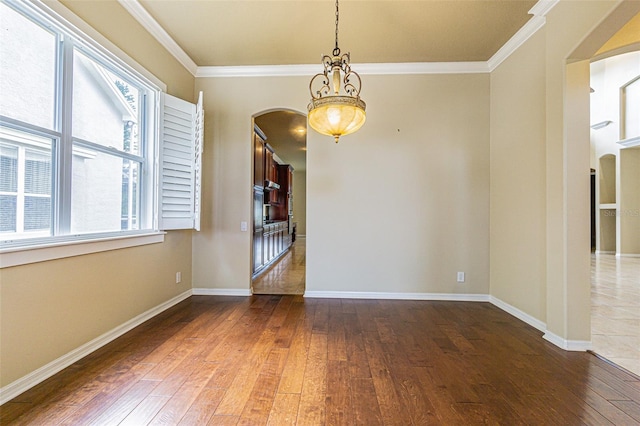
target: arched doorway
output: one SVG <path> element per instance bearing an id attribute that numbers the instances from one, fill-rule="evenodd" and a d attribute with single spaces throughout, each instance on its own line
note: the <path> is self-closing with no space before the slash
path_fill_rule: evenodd
<path id="1" fill-rule="evenodd" d="M 266 111 L 253 116 L 253 157 L 254 170 L 253 189 L 253 219 L 252 256 L 252 294 L 304 294 L 306 279 L 306 147 L 306 115 L 296 111 L 284 109 Z"/>

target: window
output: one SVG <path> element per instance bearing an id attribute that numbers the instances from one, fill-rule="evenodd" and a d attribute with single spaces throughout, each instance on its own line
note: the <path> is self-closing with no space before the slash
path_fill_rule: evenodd
<path id="1" fill-rule="evenodd" d="M 16 247 L 79 239 L 135 234 L 159 230 L 164 215 L 157 206 L 166 204 L 167 191 L 159 190 L 158 170 L 167 170 L 155 160 L 168 143 L 158 141 L 165 133 L 164 116 L 160 112 L 165 96 L 156 85 L 56 16 L 38 2 L 0 2 L 0 94 L 0 241 L 3 247 Z M 195 129 L 202 116 L 201 107 L 182 101 L 188 110 L 180 126 L 184 128 L 181 141 L 169 150 L 182 159 L 182 175 L 187 177 L 190 186 L 179 189 L 188 191 L 189 205 L 175 215 L 180 221 L 168 221 L 170 229 L 197 227 L 199 198 L 194 195 L 199 175 L 200 130 Z"/>

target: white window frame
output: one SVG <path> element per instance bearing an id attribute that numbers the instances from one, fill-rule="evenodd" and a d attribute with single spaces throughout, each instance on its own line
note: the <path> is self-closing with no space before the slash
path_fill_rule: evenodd
<path id="1" fill-rule="evenodd" d="M 148 115 L 154 117 L 155 123 L 147 128 L 148 138 L 146 158 L 149 163 L 145 168 L 150 185 L 144 193 L 140 208 L 147 206 L 148 210 L 140 213 L 145 214 L 152 225 L 147 229 L 136 231 L 124 231 L 109 233 L 99 233 L 84 235 L 62 235 L 40 239 L 20 240 L 0 246 L 0 268 L 8 267 L 98 252 L 163 242 L 165 233 L 159 227 L 158 206 L 161 201 L 158 188 L 159 182 L 159 140 L 161 124 L 161 96 L 166 90 L 166 85 L 141 66 L 108 40 L 58 2 L 51 2 L 46 4 L 39 0 L 21 3 L 10 1 L 11 4 L 18 4 L 20 9 L 42 21 L 48 22 L 57 29 L 68 33 L 86 47 L 114 64 L 156 90 L 155 102 L 147 102 Z M 194 145 L 194 190 L 198 193 L 200 186 L 199 164 L 202 142 L 200 130 L 199 145 Z M 194 210 L 190 228 L 199 228 L 199 194 L 194 199 Z M 46 130 L 43 135 L 54 138 L 72 137 L 58 132 Z M 200 100 L 196 118 L 202 119 L 202 104 Z M 11 119 L 2 119 L 3 125 L 15 125 Z M 73 151 L 84 149 L 76 146 Z M 69 142 L 68 147 L 74 146 Z"/>

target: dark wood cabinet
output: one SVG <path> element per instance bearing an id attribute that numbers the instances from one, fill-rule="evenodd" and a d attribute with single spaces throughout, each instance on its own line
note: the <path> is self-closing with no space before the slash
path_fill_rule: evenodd
<path id="1" fill-rule="evenodd" d="M 271 205 L 276 204 L 272 209 L 274 209 L 274 217 L 280 220 L 288 220 L 288 216 L 292 214 L 293 188 L 292 184 L 293 182 L 293 167 L 289 165 L 278 165 L 278 183 L 280 187 L 277 194 L 278 202 Z"/>

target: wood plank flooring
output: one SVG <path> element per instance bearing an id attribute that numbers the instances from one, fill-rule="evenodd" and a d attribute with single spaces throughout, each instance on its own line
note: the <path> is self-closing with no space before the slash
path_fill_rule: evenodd
<path id="1" fill-rule="evenodd" d="M 591 261 L 591 325 L 593 350 L 600 355 L 640 376 L 640 258 L 626 257 L 618 257 L 606 254 L 592 254 Z"/>
<path id="2" fill-rule="evenodd" d="M 640 379 L 586 352 L 565 352 L 541 338 L 541 333 L 488 303 L 372 300 L 306 299 L 300 296 L 263 295 L 248 297 L 193 296 L 147 322 L 1 407 L 0 423 L 8 425 L 404 425 L 442 424 L 629 425 L 640 424 Z"/>

